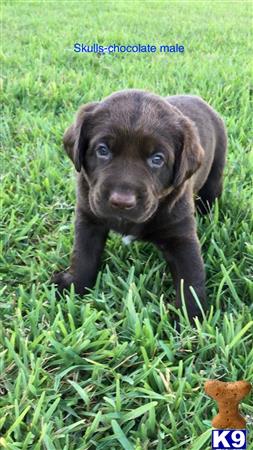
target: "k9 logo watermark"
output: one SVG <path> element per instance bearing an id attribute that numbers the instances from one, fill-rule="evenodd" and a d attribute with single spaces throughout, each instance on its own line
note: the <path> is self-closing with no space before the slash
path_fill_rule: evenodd
<path id="1" fill-rule="evenodd" d="M 247 446 L 246 439 L 246 431 L 245 429 L 239 430 L 227 430 L 221 429 L 223 430 L 212 430 L 212 449 L 215 450 L 221 450 L 225 449 L 229 450 L 240 449 L 246 450 Z"/>

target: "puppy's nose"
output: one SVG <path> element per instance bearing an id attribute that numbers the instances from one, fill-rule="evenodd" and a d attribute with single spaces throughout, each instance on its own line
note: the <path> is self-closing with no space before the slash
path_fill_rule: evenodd
<path id="1" fill-rule="evenodd" d="M 135 207 L 136 205 L 136 196 L 132 193 L 128 193 L 112 192 L 109 199 L 109 202 L 112 207 L 122 209 L 131 209 Z"/>

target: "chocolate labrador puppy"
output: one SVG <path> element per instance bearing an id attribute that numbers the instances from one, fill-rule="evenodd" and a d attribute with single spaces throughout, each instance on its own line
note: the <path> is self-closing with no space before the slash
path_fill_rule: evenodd
<path id="1" fill-rule="evenodd" d="M 92 287 L 95 282 L 107 236 L 110 229 L 125 235 L 131 235 L 138 239 L 154 243 L 163 253 L 171 272 L 176 290 L 176 305 L 180 308 L 183 294 L 190 319 L 201 313 L 189 287 L 194 289 L 203 307 L 205 307 L 205 272 L 194 217 L 194 193 L 196 205 L 202 213 L 207 212 L 216 198 L 221 194 L 227 142 L 225 129 L 223 121 L 207 103 L 197 96 L 179 95 L 164 98 L 154 94 L 139 90 L 125 90 L 113 94 L 102 101 L 83 105 L 79 110 L 75 121 L 66 131 L 63 138 L 64 146 L 77 171 L 78 181 L 74 248 L 70 267 L 67 272 L 62 272 L 54 275 L 52 280 L 60 292 L 74 284 L 75 292 L 83 295 L 87 287 Z"/>

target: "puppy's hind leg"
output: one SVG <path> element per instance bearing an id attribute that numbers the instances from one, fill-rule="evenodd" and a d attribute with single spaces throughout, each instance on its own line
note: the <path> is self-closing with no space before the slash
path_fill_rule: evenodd
<path id="1" fill-rule="evenodd" d="M 214 160 L 209 174 L 207 179 L 205 183 L 199 191 L 198 196 L 195 202 L 197 210 L 202 214 L 207 214 L 210 210 L 216 198 L 218 198 L 221 196 L 223 188 L 223 175 L 226 159 L 226 149 L 227 145 L 226 140 L 226 136 L 224 133 L 217 142 Z"/>

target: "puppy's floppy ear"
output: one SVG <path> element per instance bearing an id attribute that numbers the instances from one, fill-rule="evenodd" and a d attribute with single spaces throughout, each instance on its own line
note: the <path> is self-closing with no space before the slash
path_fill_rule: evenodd
<path id="1" fill-rule="evenodd" d="M 185 117 L 181 117 L 178 121 L 182 134 L 182 139 L 178 142 L 178 146 L 176 150 L 174 170 L 174 175 L 173 186 L 176 187 L 180 186 L 184 181 L 191 177 L 193 173 L 195 173 L 200 166 L 203 160 L 204 156 L 204 151 L 200 143 L 198 132 L 195 126 L 192 121 Z"/>
<path id="2" fill-rule="evenodd" d="M 76 118 L 76 120 L 70 127 L 66 129 L 63 137 L 63 141 L 64 147 L 68 155 L 74 164 L 77 171 L 80 172 L 84 153 L 88 145 L 88 131 L 90 124 L 92 113 L 96 107 L 100 102 L 94 102 L 84 105 L 82 105 L 78 111 Z"/>

